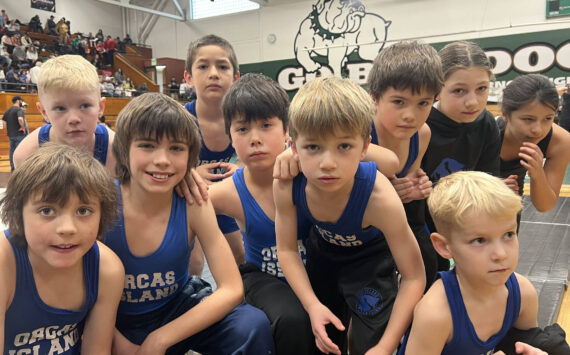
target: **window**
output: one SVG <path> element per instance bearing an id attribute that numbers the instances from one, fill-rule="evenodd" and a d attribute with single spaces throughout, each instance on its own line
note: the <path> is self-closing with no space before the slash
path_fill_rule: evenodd
<path id="1" fill-rule="evenodd" d="M 254 2 L 246 0 L 191 0 L 191 15 L 192 19 L 197 19 L 235 13 L 245 11 L 258 9 L 260 5 Z"/>

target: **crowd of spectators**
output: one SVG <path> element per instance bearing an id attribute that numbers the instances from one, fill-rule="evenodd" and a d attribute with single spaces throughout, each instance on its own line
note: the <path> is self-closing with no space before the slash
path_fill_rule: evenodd
<path id="1" fill-rule="evenodd" d="M 0 19 L 0 91 L 23 91 L 32 92 L 36 90 L 33 72 L 37 72 L 41 66 L 41 61 L 53 56 L 68 54 L 77 54 L 85 57 L 101 72 L 107 73 L 107 71 L 114 66 L 114 52 L 124 52 L 127 44 L 133 44 L 132 40 L 128 33 L 122 41 L 119 37 L 114 38 L 109 35 L 105 36 L 101 28 L 93 35 L 91 31 L 88 35 L 80 33 L 72 34 L 70 21 L 62 17 L 57 23 L 53 14 L 47 20 L 44 27 L 38 14 L 33 16 L 22 31 L 23 24 L 17 19 L 10 19 L 6 11 L 2 8 Z M 132 83 L 128 84 L 123 74 L 119 72 L 118 76 L 112 75 L 111 80 L 103 75 L 102 83 L 112 83 L 114 87 L 112 96 L 126 96 L 131 93 Z M 57 37 L 51 42 L 32 40 L 28 31 L 49 34 Z M 110 85 L 106 85 L 109 90 L 105 94 L 110 93 Z"/>

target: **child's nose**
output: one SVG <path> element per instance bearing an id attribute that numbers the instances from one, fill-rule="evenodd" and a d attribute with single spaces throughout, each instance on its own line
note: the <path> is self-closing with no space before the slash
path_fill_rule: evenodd
<path id="1" fill-rule="evenodd" d="M 506 258 L 507 254 L 505 246 L 500 242 L 498 242 L 493 245 L 493 256 L 494 260 L 502 260 Z"/>
<path id="2" fill-rule="evenodd" d="M 157 149 L 154 154 L 153 157 L 153 163 L 158 166 L 163 166 L 168 164 L 169 162 L 168 155 L 165 149 Z"/>
<path id="3" fill-rule="evenodd" d="M 56 230 L 56 231 L 58 235 L 62 236 L 74 234 L 76 231 L 76 227 L 74 219 L 69 213 L 64 213 L 60 215 L 57 217 L 58 222 Z"/>
<path id="4" fill-rule="evenodd" d="M 323 157 L 321 161 L 320 167 L 323 169 L 332 169 L 336 167 L 336 163 L 334 159 L 334 158 L 330 152 L 325 152 L 324 154 L 323 152 Z"/>
<path id="5" fill-rule="evenodd" d="M 469 94 L 468 92 L 465 98 L 465 105 L 469 108 L 473 108 L 477 106 L 478 104 L 477 98 L 475 93 L 474 92 L 470 92 Z"/>

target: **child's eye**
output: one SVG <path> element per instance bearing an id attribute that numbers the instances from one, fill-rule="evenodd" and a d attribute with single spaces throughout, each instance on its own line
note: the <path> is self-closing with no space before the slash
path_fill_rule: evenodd
<path id="1" fill-rule="evenodd" d="M 225 71 L 230 69 L 230 66 L 226 65 L 220 65 L 220 69 Z"/>
<path id="2" fill-rule="evenodd" d="M 306 146 L 305 149 L 311 152 L 315 152 L 319 150 L 319 146 L 314 144 L 310 144 Z"/>
<path id="3" fill-rule="evenodd" d="M 421 101 L 418 105 L 422 107 L 424 107 L 431 106 L 429 102 L 427 101 Z"/>
<path id="4" fill-rule="evenodd" d="M 153 144 L 145 142 L 146 143 L 140 143 L 136 146 L 143 149 L 149 149 L 153 148 Z"/>
<path id="5" fill-rule="evenodd" d="M 171 150 L 179 152 L 181 152 L 185 150 L 185 147 L 184 147 L 180 145 L 176 145 L 171 147 Z"/>
<path id="6" fill-rule="evenodd" d="M 247 132 L 247 127 L 243 126 L 242 127 L 238 127 L 234 130 L 239 133 L 243 133 Z"/>
<path id="7" fill-rule="evenodd" d="M 470 243 L 474 245 L 480 245 L 484 243 L 485 242 L 484 238 L 478 237 L 480 238 L 476 238 L 472 240 L 471 241 Z"/>
<path id="8" fill-rule="evenodd" d="M 506 233 L 503 237 L 505 239 L 510 240 L 516 237 L 516 232 L 512 231 L 510 231 Z"/>
<path id="9" fill-rule="evenodd" d="M 489 88 L 486 86 L 480 86 L 482 87 L 478 87 L 477 89 L 479 92 L 483 92 L 487 90 Z"/>
<path id="10" fill-rule="evenodd" d="M 198 65 L 197 68 L 198 69 L 202 70 L 207 69 L 207 65 L 203 64 L 202 65 Z"/>
<path id="11" fill-rule="evenodd" d="M 270 122 L 265 122 L 262 126 L 262 128 L 269 128 L 273 126 Z"/>
<path id="12" fill-rule="evenodd" d="M 60 112 L 65 110 L 65 108 L 61 106 L 58 106 L 53 109 L 53 110 L 57 112 Z"/>
<path id="13" fill-rule="evenodd" d="M 38 213 L 42 216 L 50 216 L 54 215 L 55 211 L 50 207 L 43 207 L 39 209 L 38 208 Z"/>
<path id="14" fill-rule="evenodd" d="M 402 105 L 404 104 L 403 100 L 396 99 L 391 102 L 395 105 Z"/>
<path id="15" fill-rule="evenodd" d="M 80 216 L 88 216 L 92 214 L 93 214 L 94 211 L 91 208 L 83 206 L 84 207 L 80 207 L 77 211 L 77 214 Z"/>
<path id="16" fill-rule="evenodd" d="M 87 109 L 91 107 L 91 104 L 89 104 L 85 103 L 87 104 L 83 104 L 79 107 L 82 109 Z"/>
<path id="17" fill-rule="evenodd" d="M 339 145 L 339 149 L 345 151 L 349 151 L 352 146 L 350 144 L 346 143 L 343 143 Z"/>
<path id="18" fill-rule="evenodd" d="M 464 90 L 460 88 L 456 88 L 458 89 L 455 89 L 451 92 L 455 94 L 460 94 L 464 93 Z"/>

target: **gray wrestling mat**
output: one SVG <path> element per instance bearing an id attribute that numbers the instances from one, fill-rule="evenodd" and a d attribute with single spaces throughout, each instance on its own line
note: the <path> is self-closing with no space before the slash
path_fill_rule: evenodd
<path id="1" fill-rule="evenodd" d="M 544 213 L 539 212 L 535 209 L 528 195 L 523 198 L 524 204 L 519 233 L 520 250 L 519 255 L 519 262 L 516 271 L 529 279 L 538 291 L 539 301 L 539 307 L 538 322 L 540 328 L 556 322 L 565 290 L 568 284 L 570 261 L 570 198 L 559 197 L 557 205 L 551 211 Z"/>

